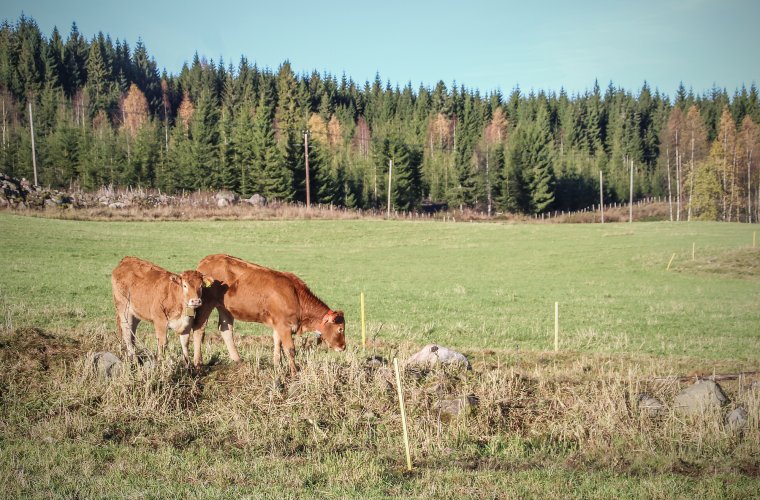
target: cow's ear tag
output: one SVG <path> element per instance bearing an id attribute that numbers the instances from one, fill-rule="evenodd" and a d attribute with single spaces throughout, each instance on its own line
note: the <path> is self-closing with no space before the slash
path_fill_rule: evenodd
<path id="1" fill-rule="evenodd" d="M 204 277 L 203 279 L 204 287 L 208 288 L 211 287 L 214 281 L 215 280 L 211 277 Z"/>

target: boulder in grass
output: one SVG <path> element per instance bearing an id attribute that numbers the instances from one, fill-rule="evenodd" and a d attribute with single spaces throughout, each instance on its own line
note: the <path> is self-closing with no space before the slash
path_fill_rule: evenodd
<path id="1" fill-rule="evenodd" d="M 741 407 L 738 407 L 728 414 L 726 418 L 726 424 L 729 430 L 736 433 L 741 433 L 746 427 L 748 423 L 748 414 L 745 408 Z"/>
<path id="2" fill-rule="evenodd" d="M 407 360 L 406 365 L 410 367 L 430 368 L 438 365 L 459 367 L 469 369 L 472 368 L 467 358 L 462 354 L 442 346 L 434 344 L 429 344 L 416 353 Z"/>
<path id="3" fill-rule="evenodd" d="M 239 196 L 235 193 L 231 191 L 227 190 L 223 190 L 216 193 L 214 197 L 217 202 L 217 206 L 220 208 L 226 207 L 232 205 L 236 205 L 240 200 Z"/>
<path id="4" fill-rule="evenodd" d="M 266 198 L 259 194 L 255 192 L 250 198 L 242 200 L 245 202 L 253 206 L 261 207 L 264 206 L 268 203 L 267 202 Z"/>
<path id="5" fill-rule="evenodd" d="M 93 365 L 100 375 L 106 378 L 118 376 L 121 371 L 121 361 L 115 354 L 108 352 L 98 352 L 93 355 Z"/>
<path id="6" fill-rule="evenodd" d="M 638 407 L 641 412 L 653 417 L 657 416 L 661 416 L 667 413 L 667 409 L 663 403 L 656 398 L 653 397 L 646 394 L 640 394 L 638 398 Z"/>
<path id="7" fill-rule="evenodd" d="M 727 403 L 728 399 L 719 384 L 710 380 L 701 380 L 685 389 L 675 397 L 674 407 L 685 413 L 694 414 L 700 413 L 710 408 L 717 408 Z"/>

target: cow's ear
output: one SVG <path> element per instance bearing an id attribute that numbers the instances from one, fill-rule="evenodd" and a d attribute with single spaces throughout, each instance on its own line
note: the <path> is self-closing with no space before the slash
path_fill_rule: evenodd
<path id="1" fill-rule="evenodd" d="M 344 312 L 340 310 L 336 311 L 335 310 L 335 314 L 333 322 L 336 323 L 345 323 L 344 314 Z"/>
<path id="2" fill-rule="evenodd" d="M 175 275 L 171 275 L 170 277 L 170 281 L 178 285 L 182 284 L 181 283 L 181 279 L 179 276 Z"/>
<path id="3" fill-rule="evenodd" d="M 203 279 L 203 283 L 205 288 L 211 287 L 214 281 L 215 281 L 213 277 L 209 276 L 204 276 Z"/>

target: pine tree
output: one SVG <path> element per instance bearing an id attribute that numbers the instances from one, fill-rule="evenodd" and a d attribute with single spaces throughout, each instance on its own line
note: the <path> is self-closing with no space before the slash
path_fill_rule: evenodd
<path id="1" fill-rule="evenodd" d="M 135 185 L 150 187 L 154 187 L 156 183 L 156 174 L 159 163 L 160 155 L 160 149 L 159 129 L 152 121 L 142 126 L 135 138 L 131 163 L 131 185 Z"/>
<path id="2" fill-rule="evenodd" d="M 87 62 L 87 72 L 88 76 L 86 88 L 89 94 L 89 100 L 91 107 L 90 112 L 92 116 L 101 110 L 107 110 L 109 106 L 109 97 L 107 77 L 107 72 L 101 48 L 97 41 L 93 40 L 91 44 Z"/>
<path id="3" fill-rule="evenodd" d="M 271 92 L 267 89 L 261 93 L 253 126 L 252 145 L 252 176 L 255 189 L 269 199 L 277 199 L 281 201 L 290 201 L 292 197 L 292 176 L 290 171 L 286 168 L 277 145 L 272 124 L 273 109 Z"/>
<path id="4" fill-rule="evenodd" d="M 223 189 L 237 191 L 239 186 L 238 170 L 232 162 L 233 149 L 232 140 L 232 130 L 234 122 L 234 116 L 239 105 L 234 84 L 234 79 L 232 67 L 226 72 L 223 84 L 219 125 L 219 171 L 216 176 L 216 186 Z"/>
<path id="5" fill-rule="evenodd" d="M 64 60 L 63 62 L 65 67 L 64 90 L 69 97 L 73 97 L 78 90 L 82 88 L 87 80 L 86 65 L 87 53 L 88 49 L 86 41 L 79 33 L 76 23 L 73 23 L 69 36 L 64 47 Z"/>
<path id="6" fill-rule="evenodd" d="M 213 174 L 218 171 L 218 155 L 216 154 L 218 143 L 218 108 L 214 98 L 208 91 L 204 90 L 200 94 L 198 103 L 190 121 L 190 137 L 191 165 L 194 177 L 192 187 L 196 189 L 208 189 L 214 187 Z"/>
<path id="7" fill-rule="evenodd" d="M 525 134 L 523 140 L 523 149 L 520 153 L 519 159 L 530 197 L 529 202 L 529 210 L 534 213 L 542 213 L 551 208 L 555 198 L 555 186 L 556 180 L 552 166 L 553 154 L 553 149 L 548 110 L 541 106 L 536 114 L 536 119 L 525 128 Z"/>
<path id="8" fill-rule="evenodd" d="M 231 164 L 235 166 L 239 171 L 237 176 L 239 180 L 239 191 L 243 197 L 248 198 L 256 191 L 259 180 L 253 178 L 252 168 L 254 155 L 253 147 L 253 138 L 254 122 L 252 117 L 253 111 L 251 103 L 245 100 L 237 112 L 231 133 L 231 147 L 232 153 Z"/>
<path id="9" fill-rule="evenodd" d="M 150 110 L 152 114 L 157 114 L 162 106 L 161 96 L 160 79 L 156 63 L 148 54 L 147 50 L 141 39 L 138 39 L 132 58 L 132 80 L 144 93 L 148 102 Z"/>

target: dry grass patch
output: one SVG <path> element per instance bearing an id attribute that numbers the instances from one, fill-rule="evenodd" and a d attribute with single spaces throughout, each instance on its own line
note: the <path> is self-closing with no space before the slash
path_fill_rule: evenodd
<path id="1" fill-rule="evenodd" d="M 394 469 L 403 463 L 399 416 L 392 371 L 388 365 L 371 365 L 359 350 L 341 356 L 316 350 L 299 353 L 300 373 L 292 379 L 279 367 L 272 366 L 270 346 L 250 344 L 243 349 L 245 362 L 231 365 L 217 355 L 201 373 L 191 372 L 180 358 L 126 365 L 116 377 L 105 379 L 93 368 L 91 355 L 76 351 L 75 344 L 53 339 L 42 333 L 37 338 L 52 343 L 47 368 L 35 371 L 36 384 L 31 384 L 29 371 L 4 372 L 0 438 L 50 443 L 86 442 L 155 449 L 236 451 L 279 459 L 326 454 L 369 453 Z M 724 424 L 725 409 L 687 418 L 671 407 L 674 397 L 686 384 L 675 379 L 657 380 L 653 376 L 663 375 L 662 360 L 608 355 L 499 352 L 490 351 L 480 356 L 472 352 L 473 371 L 405 371 L 404 378 L 414 462 L 421 467 L 445 463 L 468 470 L 492 470 L 541 467 L 548 463 L 564 468 L 652 474 L 665 467 L 677 474 L 714 474 L 728 471 L 753 475 L 758 466 L 760 395 L 748 389 L 749 380 L 725 382 L 724 387 L 731 400 L 730 407 L 744 406 L 750 414 L 750 424 L 741 436 L 733 435 Z M 32 358 L 40 353 L 38 341 L 21 342 L 22 331 L 0 337 L 1 355 Z M 638 410 L 637 401 L 640 393 L 651 394 L 665 403 L 668 410 L 656 419 Z M 396 351 L 402 360 L 410 354 L 412 346 L 392 345 L 388 351 L 375 353 L 388 358 Z M 672 366 L 686 365 L 685 359 Z"/>
<path id="2" fill-rule="evenodd" d="M 679 272 L 706 275 L 718 275 L 725 278 L 730 278 L 760 281 L 760 248 L 754 248 L 748 247 L 701 256 L 692 261 L 688 260 L 677 264 L 673 269 Z"/>

